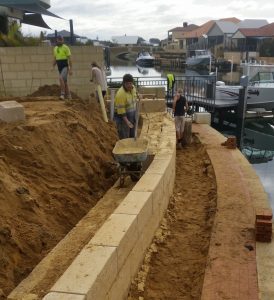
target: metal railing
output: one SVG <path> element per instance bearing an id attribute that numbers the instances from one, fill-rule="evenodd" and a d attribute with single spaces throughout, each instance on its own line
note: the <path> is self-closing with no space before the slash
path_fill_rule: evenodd
<path id="1" fill-rule="evenodd" d="M 136 87 L 163 87 L 165 90 L 165 97 L 167 106 L 171 108 L 176 91 L 180 88 L 182 88 L 189 103 L 191 107 L 197 111 L 202 107 L 205 111 L 213 112 L 215 107 L 216 75 L 194 75 L 192 76 L 186 75 L 182 76 L 175 76 L 175 80 L 173 86 L 169 86 L 167 79 L 162 77 L 134 77 L 134 83 Z M 111 78 L 108 78 L 108 86 L 113 88 L 117 88 L 121 86 L 122 82 L 122 77 L 115 77 Z"/>

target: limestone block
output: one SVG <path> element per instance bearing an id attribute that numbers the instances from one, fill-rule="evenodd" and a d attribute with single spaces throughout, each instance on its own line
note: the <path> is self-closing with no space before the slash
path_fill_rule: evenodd
<path id="1" fill-rule="evenodd" d="M 163 87 L 140 87 L 139 89 L 139 93 L 142 94 L 154 94 L 159 100 L 159 98 L 161 99 L 165 98 L 165 88 Z"/>
<path id="2" fill-rule="evenodd" d="M 145 229 L 142 233 L 136 244 L 134 246 L 129 256 L 131 277 L 131 280 L 135 277 L 143 261 L 145 253 L 146 248 L 144 246 L 143 240 L 144 231 L 147 230 L 146 226 Z M 147 221 L 146 225 L 150 223 L 149 222 L 150 220 Z"/>
<path id="3" fill-rule="evenodd" d="M 194 122 L 200 124 L 206 124 L 211 125 L 211 114 L 207 112 L 196 112 L 198 113 L 194 113 Z"/>
<path id="4" fill-rule="evenodd" d="M 86 300 L 85 295 L 70 294 L 66 293 L 62 293 L 50 292 L 44 298 L 43 296 L 43 300 Z"/>
<path id="5" fill-rule="evenodd" d="M 131 191 L 126 197 L 123 201 L 114 212 L 114 214 L 123 214 L 136 215 L 137 217 L 137 223 L 139 235 L 143 230 L 145 225 L 151 217 L 152 213 L 152 193 L 150 192 L 139 192 Z"/>
<path id="6" fill-rule="evenodd" d="M 106 246 L 117 247 L 118 266 L 118 270 L 121 268 L 129 254 L 138 237 L 137 219 L 136 215 L 112 214 L 94 236 L 89 243 L 89 245 Z"/>
<path id="7" fill-rule="evenodd" d="M 1 55 L 1 63 L 12 64 L 13 64 L 17 61 L 15 61 L 15 56 L 3 55 Z"/>
<path id="8" fill-rule="evenodd" d="M 121 269 L 114 282 L 107 296 L 108 296 L 108 300 L 126 299 L 128 288 L 131 282 L 131 281 L 130 260 L 128 259 L 121 268 Z"/>
<path id="9" fill-rule="evenodd" d="M 151 174 L 145 173 L 134 187 L 132 190 L 135 191 L 152 192 L 153 194 L 153 214 L 155 211 L 158 215 L 159 209 L 159 203 L 161 196 L 163 192 L 163 184 L 162 175 L 158 174 Z"/>
<path id="10" fill-rule="evenodd" d="M 16 80 L 11 80 L 12 86 L 12 87 L 16 89 L 19 88 L 25 88 L 26 86 L 26 80 L 24 79 L 14 79 Z"/>
<path id="11" fill-rule="evenodd" d="M 140 103 L 140 111 L 143 113 L 160 112 L 165 112 L 166 110 L 166 106 L 165 99 L 155 99 L 157 100 L 149 99 L 142 99 Z"/>
<path id="12" fill-rule="evenodd" d="M 14 296 L 15 295 L 11 295 L 14 293 L 10 293 L 12 294 L 8 295 L 8 300 L 38 300 L 39 298 L 37 294 L 29 293 L 21 293 L 20 295 L 18 294 Z"/>
<path id="13" fill-rule="evenodd" d="M 14 72 L 25 71 L 25 64 L 21 63 L 17 63 L 13 64 L 10 64 L 9 66 L 9 70 Z"/>
<path id="14" fill-rule="evenodd" d="M 158 229 L 160 222 L 159 218 L 158 220 L 158 215 L 154 214 L 152 217 L 148 222 L 146 225 L 146 229 L 147 230 L 143 231 L 141 238 L 143 251 L 147 251 L 145 250 L 150 246 L 156 231 Z"/>
<path id="15" fill-rule="evenodd" d="M 3 101 L 5 102 L 0 102 L 0 120 L 6 122 L 14 122 L 21 121 L 25 120 L 25 116 L 24 109 L 23 105 L 22 105 L 15 101 Z"/>
<path id="16" fill-rule="evenodd" d="M 158 160 L 154 158 L 153 162 L 151 164 L 147 170 L 146 173 L 151 174 L 165 174 L 166 171 L 170 162 L 170 161 L 166 159 L 167 160 Z"/>
<path id="17" fill-rule="evenodd" d="M 31 61 L 32 63 L 36 63 L 47 62 L 46 57 L 47 56 L 43 55 L 39 54 L 40 55 L 32 55 L 31 57 Z"/>
<path id="18" fill-rule="evenodd" d="M 116 278 L 118 272 L 117 269 L 117 252 L 115 247 L 106 247 L 87 245 L 75 259 L 65 272 L 58 280 L 51 289 L 51 292 L 59 293 L 78 294 L 85 295 L 86 299 L 94 299 L 98 300 L 105 299 L 107 292 Z"/>
<path id="19" fill-rule="evenodd" d="M 168 136 L 163 136 L 160 142 L 159 143 L 159 148 L 162 149 L 171 149 L 173 151 L 175 148 L 176 150 L 176 139 L 172 137 Z"/>

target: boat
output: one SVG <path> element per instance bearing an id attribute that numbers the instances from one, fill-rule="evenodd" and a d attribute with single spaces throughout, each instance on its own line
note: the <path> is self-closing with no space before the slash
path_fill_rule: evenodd
<path id="1" fill-rule="evenodd" d="M 267 110 L 274 110 L 274 65 L 268 65 L 253 63 L 243 64 L 243 75 L 248 76 L 247 95 L 247 108 L 251 109 L 254 108 L 263 108 Z M 242 85 L 238 85 L 230 86 L 221 81 L 216 81 L 216 88 L 215 99 L 220 101 L 225 100 L 239 100 L 240 89 L 243 89 Z"/>
<path id="2" fill-rule="evenodd" d="M 243 145 L 242 152 L 247 158 L 251 163 L 263 163 L 268 161 L 273 160 L 274 154 L 274 124 L 272 119 L 266 118 L 257 118 L 257 119 L 246 121 L 244 130 L 243 139 Z"/>
<path id="3" fill-rule="evenodd" d="M 147 67 L 137 66 L 138 72 L 143 75 L 147 75 L 149 73 L 149 69 L 151 69 Z"/>
<path id="4" fill-rule="evenodd" d="M 143 52 L 138 53 L 138 55 L 136 59 L 136 64 L 140 66 L 154 66 L 155 58 L 155 57 L 150 54 L 150 53 L 146 51 L 141 51 Z"/>
<path id="5" fill-rule="evenodd" d="M 207 68 L 211 69 L 212 61 L 212 55 L 210 51 L 208 50 L 192 50 L 188 52 L 190 53 L 186 59 L 186 64 L 188 68 Z"/>

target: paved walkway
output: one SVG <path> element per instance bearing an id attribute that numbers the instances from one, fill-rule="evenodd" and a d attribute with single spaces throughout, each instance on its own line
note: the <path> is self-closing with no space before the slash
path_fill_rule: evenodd
<path id="1" fill-rule="evenodd" d="M 228 299 L 251 300 L 260 299 L 269 300 L 274 299 L 274 267 L 271 275 L 270 266 L 274 264 L 274 248 L 273 244 L 259 243 L 255 243 L 255 212 L 256 208 L 270 208 L 267 196 L 257 175 L 253 168 L 237 149 L 228 149 L 220 144 L 226 140 L 226 139 L 209 126 L 196 124 L 193 124 L 193 132 L 197 133 L 198 137 L 205 146 L 212 163 L 216 177 L 218 198 L 216 215 L 211 239 L 202 295 L 202 300 Z M 268 257 L 266 261 L 263 257 Z"/>

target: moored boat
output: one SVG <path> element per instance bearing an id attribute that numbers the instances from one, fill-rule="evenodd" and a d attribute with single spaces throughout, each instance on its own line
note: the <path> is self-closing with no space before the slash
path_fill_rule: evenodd
<path id="1" fill-rule="evenodd" d="M 274 110 L 274 65 L 266 65 L 256 64 L 252 63 L 243 65 L 243 75 L 247 75 L 249 79 L 247 89 L 247 108 L 264 108 L 267 110 Z M 226 85 L 222 81 L 217 81 L 216 86 L 215 100 L 239 100 L 239 94 L 242 87 L 241 85 L 232 86 Z"/>
<path id="2" fill-rule="evenodd" d="M 186 60 L 186 64 L 188 68 L 211 68 L 212 62 L 212 55 L 210 51 L 208 50 L 191 50 Z"/>
<path id="3" fill-rule="evenodd" d="M 152 66 L 154 65 L 155 57 L 153 57 L 150 53 L 146 51 L 143 51 L 139 53 L 136 60 L 136 64 L 138 64 L 140 66 Z"/>

